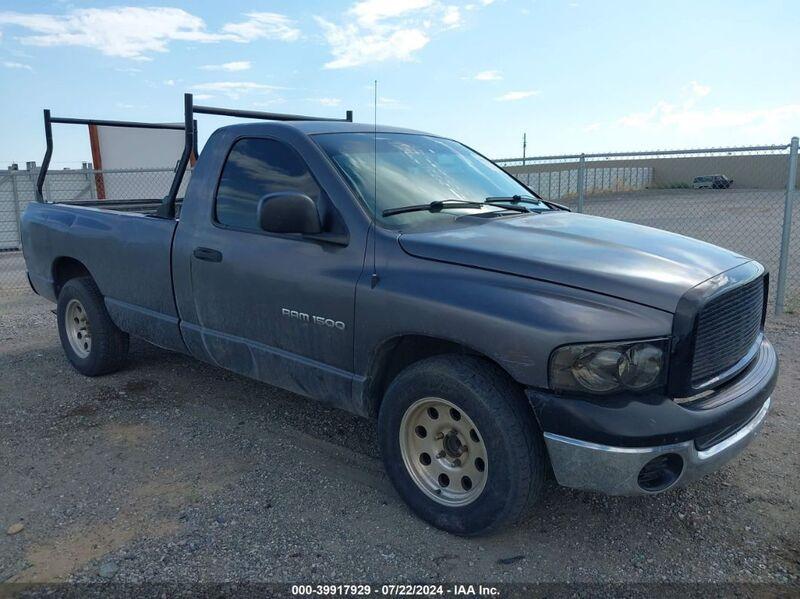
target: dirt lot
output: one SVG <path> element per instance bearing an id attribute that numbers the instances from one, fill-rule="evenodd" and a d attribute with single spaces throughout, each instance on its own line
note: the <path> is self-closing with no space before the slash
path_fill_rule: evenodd
<path id="1" fill-rule="evenodd" d="M 517 527 L 487 538 L 461 539 L 432 529 L 411 515 L 382 474 L 373 423 L 135 341 L 128 368 L 114 375 L 90 380 L 79 375 L 66 362 L 59 345 L 51 305 L 29 294 L 0 297 L 0 581 L 110 580 L 119 581 L 473 581 L 676 581 L 752 581 L 797 584 L 800 579 L 800 459 L 797 451 L 800 327 L 797 316 L 769 325 L 769 333 L 783 360 L 781 377 L 764 431 L 739 461 L 691 487 L 648 498 L 613 498 L 562 489 L 551 483 L 535 513 Z M 18 522 L 25 528 L 11 536 L 5 530 Z"/>

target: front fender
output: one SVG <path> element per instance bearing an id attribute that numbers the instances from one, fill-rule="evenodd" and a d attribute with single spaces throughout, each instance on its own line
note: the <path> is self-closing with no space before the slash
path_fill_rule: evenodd
<path id="1" fill-rule="evenodd" d="M 414 334 L 455 342 L 470 348 L 496 362 L 522 385 L 546 389 L 548 360 L 552 349 L 567 343 L 606 341 L 669 336 L 672 326 L 672 313 L 620 299 L 579 289 L 508 274 L 412 257 L 398 249 L 379 269 L 380 283 L 373 289 L 366 280 L 360 284 L 356 299 L 356 373 L 366 373 L 377 348 L 388 339 L 402 335 Z"/>

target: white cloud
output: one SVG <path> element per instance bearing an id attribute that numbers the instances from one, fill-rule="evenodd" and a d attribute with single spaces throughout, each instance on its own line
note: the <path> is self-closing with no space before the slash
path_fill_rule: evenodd
<path id="1" fill-rule="evenodd" d="M 221 64 L 214 64 L 204 65 L 198 68 L 205 70 L 220 71 L 235 72 L 248 70 L 252 67 L 252 63 L 249 61 L 234 61 Z"/>
<path id="2" fill-rule="evenodd" d="M 495 98 L 498 101 L 516 101 L 528 98 L 539 94 L 538 90 L 523 90 L 519 91 L 512 91 Z"/>
<path id="3" fill-rule="evenodd" d="M 454 28 L 460 26 L 462 22 L 462 18 L 460 8 L 454 5 L 445 6 L 443 17 L 442 15 L 442 23 L 449 28 Z"/>
<path id="4" fill-rule="evenodd" d="M 201 94 L 193 94 L 193 99 L 196 100 L 205 100 L 212 99 L 214 96 L 211 94 L 199 93 Z"/>
<path id="5" fill-rule="evenodd" d="M 647 111 L 641 112 L 633 112 L 618 119 L 618 124 L 627 127 L 642 127 L 653 121 L 661 112 L 667 113 L 672 111 L 673 105 L 663 101 L 659 101 L 654 107 Z"/>
<path id="6" fill-rule="evenodd" d="M 286 103 L 286 100 L 283 98 L 275 96 L 267 100 L 256 101 L 252 102 L 252 106 L 258 108 L 270 108 L 282 104 Z"/>
<path id="7" fill-rule="evenodd" d="M 383 96 L 378 96 L 378 109 L 399 110 L 405 110 L 409 109 L 409 105 L 394 98 Z M 368 107 L 373 110 L 375 105 L 374 100 L 369 102 Z"/>
<path id="8" fill-rule="evenodd" d="M 465 5 L 464 9 L 471 11 L 479 9 L 479 8 L 488 6 L 494 3 L 496 0 L 479 0 L 478 4 L 472 3 Z"/>
<path id="9" fill-rule="evenodd" d="M 474 77 L 474 79 L 480 81 L 498 81 L 503 79 L 501 72 L 496 70 L 488 70 L 477 73 Z"/>
<path id="10" fill-rule="evenodd" d="M 711 87 L 707 85 L 703 85 L 695 81 L 690 82 L 692 92 L 695 96 L 702 97 L 707 96 L 711 91 Z"/>
<path id="11" fill-rule="evenodd" d="M 233 41 L 247 42 L 262 38 L 272 39 L 289 42 L 298 40 L 301 32 L 293 26 L 294 22 L 287 17 L 278 13 L 260 12 L 252 12 L 245 15 L 248 19 L 240 23 L 232 23 L 224 25 L 222 29 L 223 37 L 227 37 Z"/>
<path id="12" fill-rule="evenodd" d="M 707 143 L 707 134 L 714 133 L 715 137 L 722 137 L 733 131 L 742 139 L 761 140 L 789 135 L 800 127 L 800 102 L 767 107 L 749 108 L 727 108 L 719 106 L 705 107 L 701 105 L 711 93 L 711 87 L 692 81 L 674 101 L 660 100 L 647 110 L 632 112 L 605 124 L 596 123 L 590 126 L 592 131 L 602 127 L 606 132 L 635 130 L 648 135 L 663 137 L 675 133 L 685 140 L 697 139 L 699 143 Z"/>
<path id="13" fill-rule="evenodd" d="M 176 82 L 174 79 L 168 79 L 168 80 L 163 81 L 164 85 L 170 86 L 174 86 Z"/>
<path id="14" fill-rule="evenodd" d="M 414 54 L 426 46 L 434 36 L 444 31 L 458 27 L 463 23 L 460 6 L 444 3 L 440 0 L 361 0 L 350 6 L 339 23 L 319 16 L 315 17 L 330 48 L 333 59 L 325 64 L 326 68 L 332 69 L 353 67 L 391 59 L 405 61 L 413 60 Z"/>
<path id="15" fill-rule="evenodd" d="M 362 26 L 366 27 L 376 25 L 381 21 L 391 18 L 399 17 L 418 10 L 429 7 L 434 4 L 434 0 L 363 0 L 353 5 L 348 12 L 355 17 Z"/>
<path id="16" fill-rule="evenodd" d="M 625 128 L 633 128 L 651 130 L 677 130 L 686 133 L 695 133 L 717 129 L 723 130 L 738 129 L 765 135 L 779 135 L 782 131 L 783 126 L 793 122 L 796 126 L 800 126 L 800 104 L 786 104 L 768 108 L 746 109 L 729 109 L 717 107 L 705 109 L 681 106 L 661 101 L 648 111 L 629 114 L 618 119 L 616 124 Z"/>
<path id="17" fill-rule="evenodd" d="M 664 100 L 659 100 L 650 110 L 631 113 L 620 118 L 617 123 L 627 127 L 641 127 L 666 118 L 671 118 L 670 115 L 682 114 L 686 115 L 692 113 L 697 101 L 709 95 L 711 91 L 711 86 L 701 84 L 692 80 L 689 85 L 683 88 L 678 104 Z"/>
<path id="18" fill-rule="evenodd" d="M 390 59 L 394 59 L 406 61 L 411 59 L 413 53 L 427 45 L 430 39 L 421 29 L 401 29 L 393 31 L 366 33 L 354 24 L 339 26 L 322 19 L 318 19 L 335 59 L 325 64 L 326 68 L 332 69 L 352 67 L 372 62 L 378 62 Z"/>
<path id="19" fill-rule="evenodd" d="M 21 69 L 33 71 L 33 69 L 30 65 L 22 63 L 9 61 L 6 61 L 1 64 L 6 68 L 15 69 Z"/>
<path id="20" fill-rule="evenodd" d="M 293 42 L 301 34 L 287 17 L 274 13 L 251 12 L 245 15 L 246 21 L 225 24 L 219 32 L 208 32 L 204 20 L 181 9 L 166 7 L 126 7 L 76 9 L 64 14 L 0 12 L 0 26 L 15 26 L 32 32 L 19 38 L 23 44 L 38 46 L 78 46 L 90 48 L 111 56 L 140 60 L 151 60 L 149 54 L 167 52 L 170 43 L 176 41 L 188 41 L 202 43 L 229 42 L 246 43 L 262 38 Z"/>
<path id="21" fill-rule="evenodd" d="M 209 93 L 217 93 L 222 94 L 234 100 L 238 99 L 245 95 L 252 93 L 271 93 L 277 90 L 286 88 L 253 82 L 244 82 L 222 81 L 220 82 L 211 82 L 194 85 L 190 88 L 194 91 Z"/>
<path id="22" fill-rule="evenodd" d="M 340 105 L 342 101 L 340 98 L 326 97 L 322 97 L 318 98 L 309 98 L 310 101 L 318 103 L 321 105 L 334 107 Z"/>

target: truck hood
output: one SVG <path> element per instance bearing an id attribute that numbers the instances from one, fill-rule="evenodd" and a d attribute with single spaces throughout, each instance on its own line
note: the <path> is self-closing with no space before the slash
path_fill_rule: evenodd
<path id="1" fill-rule="evenodd" d="M 455 229 L 400 234 L 399 243 L 406 252 L 417 257 L 523 276 L 584 289 L 625 299 L 671 312 L 675 311 L 680 298 L 689 289 L 722 272 L 749 261 L 741 255 L 701 241 L 649 227 L 593 216 L 560 211 L 493 220 Z"/>

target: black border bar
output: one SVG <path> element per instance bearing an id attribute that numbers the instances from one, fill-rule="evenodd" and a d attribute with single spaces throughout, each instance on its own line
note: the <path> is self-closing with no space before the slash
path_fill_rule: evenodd
<path id="1" fill-rule="evenodd" d="M 50 117 L 50 123 L 69 124 L 78 124 L 121 127 L 136 128 L 163 129 L 184 130 L 184 124 L 154 123 L 110 120 L 84 119 L 57 117 Z"/>
<path id="2" fill-rule="evenodd" d="M 214 115 L 277 121 L 315 121 L 352 122 L 353 114 L 351 110 L 346 111 L 346 117 L 342 119 L 310 116 L 290 114 L 240 110 L 197 105 L 193 107 L 194 113 Z"/>

